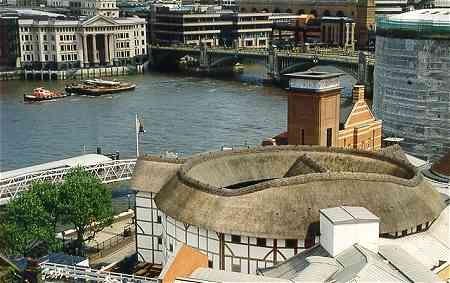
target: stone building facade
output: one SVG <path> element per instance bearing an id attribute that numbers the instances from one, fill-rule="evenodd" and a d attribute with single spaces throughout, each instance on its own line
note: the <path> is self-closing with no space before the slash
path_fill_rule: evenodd
<path id="1" fill-rule="evenodd" d="M 19 37 L 21 49 L 21 62 L 26 68 L 43 69 L 58 69 L 116 65 L 135 60 L 141 60 L 143 56 L 147 54 L 146 47 L 145 19 L 137 18 L 112 18 L 101 15 L 97 15 L 85 20 L 59 20 L 53 19 L 43 20 L 19 19 Z"/>
<path id="2" fill-rule="evenodd" d="M 365 0 L 351 1 L 336 1 L 332 0 L 322 1 L 311 1 L 307 0 L 303 1 L 295 1 L 273 0 L 269 1 L 251 0 L 240 0 L 240 12 L 258 12 L 262 11 L 272 13 L 314 14 L 317 17 L 327 17 L 331 16 L 344 17 L 351 17 L 355 23 L 357 47 L 360 49 L 367 49 L 369 37 L 369 33 L 375 29 L 375 0 Z"/>

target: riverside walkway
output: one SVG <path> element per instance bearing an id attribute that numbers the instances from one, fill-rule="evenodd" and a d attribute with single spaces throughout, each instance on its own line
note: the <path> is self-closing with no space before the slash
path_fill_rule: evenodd
<path id="1" fill-rule="evenodd" d="M 93 154 L 89 154 L 81 156 L 43 164 L 0 173 L 0 205 L 4 205 L 9 199 L 26 190 L 33 182 L 40 181 L 60 182 L 71 168 L 78 166 L 82 166 L 88 171 L 94 174 L 104 183 L 111 183 L 130 179 L 133 173 L 136 162 L 136 159 L 113 160 L 103 155 Z"/>

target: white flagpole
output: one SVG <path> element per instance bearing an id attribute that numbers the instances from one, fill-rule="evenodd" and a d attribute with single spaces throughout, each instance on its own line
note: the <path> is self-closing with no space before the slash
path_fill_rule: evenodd
<path id="1" fill-rule="evenodd" d="M 135 121 L 136 139 L 136 158 L 139 158 L 139 125 L 138 114 L 136 113 Z"/>

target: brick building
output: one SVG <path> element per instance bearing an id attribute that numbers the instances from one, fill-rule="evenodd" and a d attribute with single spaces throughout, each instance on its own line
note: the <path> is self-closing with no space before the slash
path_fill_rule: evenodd
<path id="1" fill-rule="evenodd" d="M 262 145 L 318 145 L 330 147 L 337 147 L 378 151 L 381 147 L 382 122 L 374 117 L 364 98 L 364 85 L 355 85 L 353 91 L 353 103 L 352 108 L 341 110 L 341 89 L 338 78 L 342 74 L 336 73 L 313 72 L 309 71 L 285 75 L 289 80 L 290 92 L 288 98 L 288 131 L 273 138 L 264 141 Z"/>

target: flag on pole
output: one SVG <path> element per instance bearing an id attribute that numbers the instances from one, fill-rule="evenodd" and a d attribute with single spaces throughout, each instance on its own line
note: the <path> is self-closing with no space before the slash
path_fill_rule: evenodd
<path id="1" fill-rule="evenodd" d="M 143 133 L 145 133 L 146 132 L 144 128 L 143 118 L 139 118 L 137 114 L 136 115 L 136 134 Z"/>

